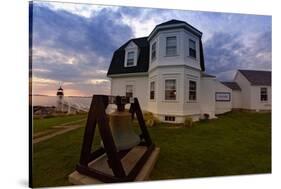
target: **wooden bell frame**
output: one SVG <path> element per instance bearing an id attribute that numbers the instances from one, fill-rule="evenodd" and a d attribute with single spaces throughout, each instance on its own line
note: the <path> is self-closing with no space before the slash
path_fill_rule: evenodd
<path id="1" fill-rule="evenodd" d="M 134 181 L 137 176 L 155 148 L 147 129 L 145 123 L 139 103 L 137 98 L 133 98 L 117 96 L 94 95 L 92 100 L 90 109 L 89 111 L 85 129 L 80 159 L 79 163 L 77 164 L 76 169 L 80 174 L 83 174 L 99 180 L 106 183 L 119 182 L 123 182 Z M 123 166 L 121 160 L 131 149 L 118 152 L 113 138 L 107 117 L 106 113 L 106 109 L 109 104 L 117 104 L 117 111 L 124 111 L 125 105 L 131 103 L 130 110 L 131 115 L 132 113 L 132 119 L 134 119 L 134 115 L 136 115 L 139 125 L 141 132 L 140 137 L 141 141 L 139 145 L 147 147 L 145 151 L 131 170 L 128 174 L 126 174 Z M 97 159 L 105 154 L 106 152 L 107 158 L 107 162 L 110 168 L 112 169 L 113 175 L 110 175 L 95 169 L 88 166 L 89 163 Z M 105 145 L 92 152 L 91 151 L 95 133 L 96 125 L 98 125 L 99 130 L 102 142 Z"/>

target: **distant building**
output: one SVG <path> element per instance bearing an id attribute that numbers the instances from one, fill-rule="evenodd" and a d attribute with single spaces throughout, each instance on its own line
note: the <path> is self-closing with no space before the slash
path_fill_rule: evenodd
<path id="1" fill-rule="evenodd" d="M 64 108 L 65 110 L 64 105 L 64 93 L 62 88 L 60 85 L 60 87 L 57 91 L 57 102 L 56 111 L 59 112 L 63 112 L 65 111 Z"/>
<path id="2" fill-rule="evenodd" d="M 156 26 L 148 37 L 131 39 L 114 52 L 107 76 L 111 78 L 111 94 L 133 97 L 138 97 L 141 105 L 142 109 L 152 112 L 156 116 L 162 121 L 166 122 L 177 123 L 183 122 L 187 116 L 191 116 L 193 120 L 197 120 L 207 114 L 214 119 L 216 114 L 221 114 L 230 111 L 234 108 L 253 109 L 257 110 L 262 109 L 272 109 L 269 105 L 271 101 L 271 87 L 267 85 L 253 85 L 240 70 L 235 78 L 236 88 L 231 87 L 231 84 L 222 83 L 216 79 L 216 77 L 205 73 L 205 67 L 202 40 L 202 32 L 185 22 L 177 20 L 171 20 Z M 269 103 L 264 104 L 265 100 Z"/>
<path id="3" fill-rule="evenodd" d="M 242 109 L 256 111 L 266 111 L 271 110 L 271 98 L 272 94 L 271 85 L 271 71 L 246 70 L 238 70 L 234 78 L 233 87 L 228 83 L 224 83 L 232 89 L 233 108 L 238 109 Z"/>

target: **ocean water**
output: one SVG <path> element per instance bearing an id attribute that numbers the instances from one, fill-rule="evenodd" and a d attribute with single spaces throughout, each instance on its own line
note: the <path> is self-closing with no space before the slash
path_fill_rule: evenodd
<path id="1" fill-rule="evenodd" d="M 57 97 L 55 96 L 32 96 L 32 102 L 33 106 L 40 106 L 38 105 L 45 106 L 56 106 L 57 102 Z M 93 97 L 64 97 L 64 101 L 65 101 L 71 104 L 82 105 L 80 106 L 90 107 L 91 102 L 92 98 Z"/>
<path id="2" fill-rule="evenodd" d="M 78 109 L 89 110 L 91 105 L 92 97 L 64 97 L 64 102 L 65 100 L 66 104 L 70 105 L 73 107 L 77 107 Z M 33 106 L 56 106 L 57 104 L 57 97 L 55 96 L 32 96 L 32 102 Z M 112 112 L 116 110 L 116 105 L 111 104 L 107 106 L 106 112 L 108 113 Z M 126 108 L 129 109 L 129 105 L 126 105 Z"/>

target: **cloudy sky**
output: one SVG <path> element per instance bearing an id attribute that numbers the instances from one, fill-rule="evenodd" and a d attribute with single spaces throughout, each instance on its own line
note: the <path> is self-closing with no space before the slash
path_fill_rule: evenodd
<path id="1" fill-rule="evenodd" d="M 33 74 L 33 94 L 55 95 L 56 90 L 61 82 L 67 95 L 78 95 L 109 94 L 110 88 L 110 82 L 106 75 L 114 50 L 131 38 L 138 37 L 148 36 L 155 26 L 160 23 L 173 19 L 179 19 L 187 22 L 203 32 L 203 44 L 205 59 L 206 72 L 215 75 L 221 80 L 231 80 L 236 69 L 248 69 L 271 70 L 271 17 L 253 15 L 174 10 L 109 6 L 101 6 L 85 4 L 55 3 L 35 2 L 33 6 L 33 31 L 32 35 L 33 39 L 32 50 L 33 54 L 32 58 Z"/>

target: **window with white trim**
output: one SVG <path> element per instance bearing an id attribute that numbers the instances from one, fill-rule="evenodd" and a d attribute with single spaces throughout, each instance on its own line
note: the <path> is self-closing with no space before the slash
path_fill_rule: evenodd
<path id="1" fill-rule="evenodd" d="M 176 100 L 176 79 L 168 79 L 166 80 L 165 81 L 165 100 Z"/>
<path id="2" fill-rule="evenodd" d="M 156 58 L 156 42 L 154 42 L 151 47 L 151 61 L 155 60 Z"/>
<path id="3" fill-rule="evenodd" d="M 176 36 L 171 36 L 173 37 L 167 37 L 166 40 L 166 56 L 175 56 L 177 52 L 177 40 Z"/>
<path id="4" fill-rule="evenodd" d="M 133 85 L 126 85 L 126 89 L 125 96 L 128 97 L 133 97 Z"/>
<path id="5" fill-rule="evenodd" d="M 196 58 L 196 42 L 194 40 L 190 39 L 189 40 L 189 56 L 195 58 Z"/>
<path id="6" fill-rule="evenodd" d="M 127 54 L 127 62 L 126 66 L 134 66 L 135 52 L 133 51 L 129 51 Z"/>
<path id="7" fill-rule="evenodd" d="M 268 97 L 267 88 L 264 87 L 260 89 L 260 100 L 263 101 L 267 101 L 268 99 Z"/>
<path id="8" fill-rule="evenodd" d="M 189 101 L 196 101 L 197 97 L 197 95 L 196 88 L 197 90 L 196 82 L 191 80 L 189 82 Z"/>
<path id="9" fill-rule="evenodd" d="M 150 84 L 150 99 L 153 100 L 155 99 L 155 83 L 153 80 Z"/>

